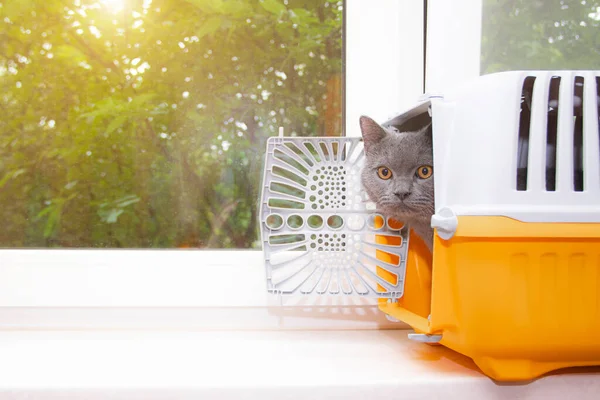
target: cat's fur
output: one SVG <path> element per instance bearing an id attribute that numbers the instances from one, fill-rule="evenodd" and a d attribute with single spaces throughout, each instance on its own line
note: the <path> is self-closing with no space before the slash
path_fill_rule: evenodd
<path id="1" fill-rule="evenodd" d="M 361 116 L 360 122 L 366 157 L 364 167 L 361 174 L 362 185 L 372 201 L 376 203 L 378 209 L 385 217 L 389 217 L 408 224 L 424 241 L 432 251 L 433 233 L 431 226 L 431 218 L 434 213 L 434 175 L 424 180 L 415 175 L 418 168 L 425 165 L 433 166 L 432 134 L 430 125 L 417 132 L 398 132 L 383 128 L 369 117 Z M 376 172 L 383 165 L 392 171 L 392 178 L 385 180 L 381 179 Z"/>

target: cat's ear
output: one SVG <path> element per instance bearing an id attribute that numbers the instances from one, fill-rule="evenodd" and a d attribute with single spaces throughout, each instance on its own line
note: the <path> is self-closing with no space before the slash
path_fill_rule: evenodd
<path id="1" fill-rule="evenodd" d="M 360 125 L 365 149 L 365 153 L 368 153 L 371 147 L 375 144 L 381 141 L 386 135 L 386 131 L 376 122 L 372 119 L 365 116 L 360 116 Z"/>
<path id="2" fill-rule="evenodd" d="M 426 135 L 429 144 L 430 143 L 431 145 L 432 141 L 432 123 L 430 122 L 419 131 L 420 134 Z"/>

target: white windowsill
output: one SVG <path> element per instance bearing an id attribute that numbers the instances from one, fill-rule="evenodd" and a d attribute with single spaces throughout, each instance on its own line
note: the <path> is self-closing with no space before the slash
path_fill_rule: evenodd
<path id="1" fill-rule="evenodd" d="M 280 304 L 279 297 L 267 294 L 266 275 L 262 251 L 243 250 L 232 251 L 176 250 L 0 250 L 0 307 L 264 307 Z M 337 297 L 347 305 L 376 305 L 375 300 L 344 297 Z M 332 305 L 332 297 L 321 296 L 319 301 L 312 297 L 314 304 Z M 292 305 L 299 302 L 291 297 L 283 297 L 283 305 Z M 300 304 L 307 304 L 305 296 Z"/>
<path id="2" fill-rule="evenodd" d="M 186 398 L 226 399 L 232 398 L 261 399 L 277 398 L 294 399 L 338 398 L 351 399 L 402 398 L 410 399 L 425 398 L 463 399 L 512 398 L 542 399 L 553 398 L 591 398 L 600 392 L 600 371 L 591 369 L 546 377 L 526 385 L 497 385 L 478 371 L 470 360 L 440 346 L 434 347 L 406 340 L 407 331 L 389 331 L 299 332 L 266 331 L 262 332 L 6 332 L 0 333 L 0 398 L 72 399 L 79 398 L 143 399 Z"/>
<path id="3" fill-rule="evenodd" d="M 170 330 L 187 329 L 220 330 L 312 329 L 323 330 L 406 328 L 404 324 L 391 322 L 377 309 L 376 300 L 352 297 L 279 297 L 267 294 L 263 255 L 262 251 L 134 250 L 0 250 L 0 329 L 166 329 Z"/>

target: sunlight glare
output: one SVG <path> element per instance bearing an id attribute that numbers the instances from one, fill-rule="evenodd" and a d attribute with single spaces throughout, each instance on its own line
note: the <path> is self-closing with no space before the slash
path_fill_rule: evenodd
<path id="1" fill-rule="evenodd" d="M 121 12 L 124 8 L 125 4 L 124 4 L 126 0 L 100 0 L 100 3 L 105 7 L 114 13 Z"/>

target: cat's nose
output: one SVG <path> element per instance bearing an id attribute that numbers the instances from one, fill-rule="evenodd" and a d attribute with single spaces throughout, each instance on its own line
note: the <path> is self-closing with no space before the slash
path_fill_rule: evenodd
<path id="1" fill-rule="evenodd" d="M 399 199 L 403 201 L 404 200 L 412 193 L 410 191 L 406 191 L 404 192 L 394 192 L 394 195 L 399 198 Z"/>

